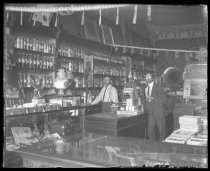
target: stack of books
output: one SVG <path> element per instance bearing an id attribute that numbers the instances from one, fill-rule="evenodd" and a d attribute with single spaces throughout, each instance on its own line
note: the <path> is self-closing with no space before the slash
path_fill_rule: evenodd
<path id="1" fill-rule="evenodd" d="M 193 116 L 189 115 L 186 115 L 179 117 L 179 122 L 181 131 L 182 130 L 189 131 L 200 132 L 202 129 L 201 120 L 201 116 Z"/>
<path id="2" fill-rule="evenodd" d="M 201 132 L 202 128 L 201 116 L 195 116 L 185 115 L 180 117 L 179 116 L 179 120 L 180 128 L 179 129 L 174 131 L 171 135 L 164 140 L 164 142 L 169 142 L 183 144 L 187 144 L 187 141 L 192 138 L 193 135 L 199 132 Z"/>

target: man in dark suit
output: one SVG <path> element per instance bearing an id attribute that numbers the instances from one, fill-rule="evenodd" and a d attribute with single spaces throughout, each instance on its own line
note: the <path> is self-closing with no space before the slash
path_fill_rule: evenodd
<path id="1" fill-rule="evenodd" d="M 147 73 L 149 74 L 146 74 L 146 82 L 148 86 L 145 89 L 145 108 L 148 114 L 148 138 L 151 140 L 159 140 L 161 141 L 165 139 L 165 117 L 166 113 L 164 108 L 164 104 L 166 99 L 161 87 L 158 83 L 155 82 L 151 73 Z M 158 138 L 156 131 L 158 130 L 159 132 L 159 136 Z M 155 128 L 156 124 L 158 129 Z"/>

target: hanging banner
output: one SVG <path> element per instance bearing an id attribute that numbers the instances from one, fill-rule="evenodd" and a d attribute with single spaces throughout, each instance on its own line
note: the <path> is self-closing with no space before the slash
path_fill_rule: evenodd
<path id="1" fill-rule="evenodd" d="M 56 18 L 55 23 L 55 27 L 57 27 L 58 21 L 58 13 L 56 13 Z"/>
<path id="2" fill-rule="evenodd" d="M 43 26 L 45 26 L 49 27 L 49 24 L 52 17 L 52 13 L 48 12 L 38 12 L 34 13 L 34 14 L 32 18 L 33 22 L 34 20 L 34 24 L 35 26 L 36 22 L 38 22 L 42 23 Z"/>
<path id="3" fill-rule="evenodd" d="M 175 51 L 175 58 L 178 58 L 179 56 L 179 52 Z"/>
<path id="4" fill-rule="evenodd" d="M 116 25 L 120 24 L 119 23 L 119 6 L 117 9 L 116 21 Z"/>
<path id="5" fill-rule="evenodd" d="M 147 12 L 148 21 L 151 21 L 151 5 L 148 5 Z"/>
<path id="6" fill-rule="evenodd" d="M 134 8 L 134 13 L 133 20 L 133 24 L 136 24 L 137 18 L 137 5 L 135 5 Z"/>
<path id="7" fill-rule="evenodd" d="M 21 17 L 20 24 L 22 27 L 22 24 L 23 12 L 21 12 Z"/>
<path id="8" fill-rule="evenodd" d="M 33 25 L 37 24 L 36 23 L 36 21 L 42 23 L 43 26 L 45 26 L 49 27 L 49 24 L 51 20 L 53 13 L 51 12 L 35 12 L 33 15 L 32 20 L 34 21 Z M 43 4 L 41 5 L 39 4 L 38 3 L 37 8 L 46 8 L 44 7 L 49 8 L 51 6 L 52 6 L 53 9 L 54 5 L 50 5 Z"/>
<path id="9" fill-rule="evenodd" d="M 102 12 L 102 10 L 99 10 L 99 27 L 101 24 Z"/>
<path id="10" fill-rule="evenodd" d="M 84 23 L 84 11 L 82 13 L 81 24 L 83 27 Z"/>

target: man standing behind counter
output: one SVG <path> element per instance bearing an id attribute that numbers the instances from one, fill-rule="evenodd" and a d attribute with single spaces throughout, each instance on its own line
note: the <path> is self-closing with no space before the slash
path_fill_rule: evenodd
<path id="1" fill-rule="evenodd" d="M 104 80 L 104 86 L 99 94 L 96 98 L 92 103 L 92 105 L 98 104 L 100 102 L 105 102 L 118 103 L 118 94 L 117 89 L 113 86 L 111 84 L 111 79 L 109 77 L 105 77 Z"/>
<path id="2" fill-rule="evenodd" d="M 148 86 L 145 88 L 146 106 L 146 110 L 148 113 L 148 136 L 150 140 L 160 140 L 160 141 L 164 140 L 165 136 L 165 117 L 166 113 L 164 109 L 165 97 L 165 96 L 160 85 L 154 82 L 154 81 L 153 77 L 151 73 L 147 73 L 149 74 L 146 74 L 146 82 Z M 155 134 L 156 132 L 155 125 L 157 125 L 159 132 L 159 137 Z"/>

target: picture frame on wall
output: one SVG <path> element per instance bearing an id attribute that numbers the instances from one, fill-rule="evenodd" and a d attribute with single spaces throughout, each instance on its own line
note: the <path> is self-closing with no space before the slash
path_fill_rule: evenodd
<path id="1" fill-rule="evenodd" d="M 103 39 L 103 43 L 106 44 L 112 45 L 115 44 L 114 41 L 112 30 L 110 27 L 103 25 L 101 25 Z"/>
<path id="2" fill-rule="evenodd" d="M 84 27 L 85 33 L 86 38 L 97 42 L 100 42 L 99 34 L 97 26 L 95 22 L 89 19 L 86 19 L 84 23 Z"/>

